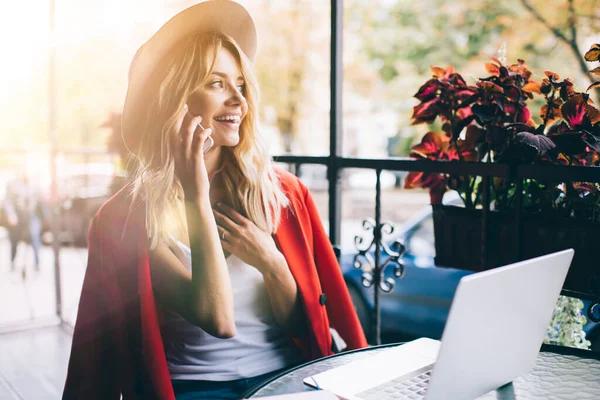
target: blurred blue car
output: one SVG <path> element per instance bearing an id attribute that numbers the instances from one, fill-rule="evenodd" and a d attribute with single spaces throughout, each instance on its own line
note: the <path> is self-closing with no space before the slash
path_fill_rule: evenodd
<path id="1" fill-rule="evenodd" d="M 399 238 L 407 247 L 402 258 L 405 266 L 405 276 L 400 279 L 394 277 L 392 264 L 386 268 L 384 279 L 389 278 L 395 279 L 396 285 L 391 293 L 380 292 L 381 318 L 381 334 L 382 344 L 410 340 L 420 337 L 441 338 L 453 296 L 461 278 L 472 273 L 471 271 L 435 267 L 434 259 L 435 255 L 432 213 L 431 206 L 426 208 L 398 229 L 398 233 L 382 239 L 390 244 Z M 365 288 L 361 283 L 363 271 L 354 268 L 354 253 L 342 253 L 340 260 L 343 274 L 358 315 L 369 342 L 373 343 L 372 318 L 374 307 L 373 288 Z M 588 322 L 584 328 L 588 340 L 592 341 L 592 349 L 600 352 L 600 324 Z M 383 259 L 388 257 L 383 249 Z M 589 302 L 583 301 L 586 307 Z"/>

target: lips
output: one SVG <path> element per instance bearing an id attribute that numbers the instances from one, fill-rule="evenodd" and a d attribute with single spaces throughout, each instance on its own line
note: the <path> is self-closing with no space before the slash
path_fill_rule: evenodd
<path id="1" fill-rule="evenodd" d="M 220 122 L 230 123 L 239 124 L 241 120 L 241 114 L 237 113 L 232 113 L 228 114 L 224 114 L 213 118 L 215 121 Z"/>
<path id="2" fill-rule="evenodd" d="M 229 128 L 235 128 L 239 127 L 240 124 L 239 123 L 235 123 L 226 121 L 217 121 L 215 122 L 221 125 L 225 126 Z"/>
<path id="3" fill-rule="evenodd" d="M 215 122 L 229 130 L 238 130 L 242 119 L 241 113 L 234 112 L 220 115 L 212 118 Z"/>
<path id="4" fill-rule="evenodd" d="M 222 127 L 227 130 L 231 131 L 235 131 L 239 130 L 240 124 L 240 122 L 224 121 L 215 120 L 216 125 Z"/>

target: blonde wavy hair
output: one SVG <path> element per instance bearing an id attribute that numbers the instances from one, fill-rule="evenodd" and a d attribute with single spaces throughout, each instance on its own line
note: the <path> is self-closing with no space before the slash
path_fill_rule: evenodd
<path id="1" fill-rule="evenodd" d="M 244 96 L 248 105 L 248 111 L 240 126 L 240 142 L 234 147 L 222 147 L 223 163 L 219 171 L 222 175 L 225 193 L 230 204 L 262 229 L 274 234 L 279 224 L 281 209 L 287 207 L 289 202 L 282 190 L 272 166 L 267 144 L 258 130 L 258 114 L 259 92 L 251 63 L 231 37 L 215 32 L 192 35 L 174 47 L 158 66 L 145 90 L 144 97 L 150 101 L 142 115 L 139 147 L 136 153 L 136 167 L 133 175 L 132 196 L 143 199 L 146 206 L 146 227 L 151 249 L 155 248 L 160 241 L 169 241 L 169 234 L 183 234 L 187 233 L 183 190 L 175 174 L 172 140 L 179 113 L 189 97 L 196 89 L 205 84 L 213 70 L 217 54 L 222 49 L 228 50 L 238 61 L 245 84 Z"/>

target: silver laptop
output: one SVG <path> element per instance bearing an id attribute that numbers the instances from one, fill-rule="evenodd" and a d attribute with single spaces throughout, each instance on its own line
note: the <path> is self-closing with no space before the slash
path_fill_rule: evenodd
<path id="1" fill-rule="evenodd" d="M 436 400 L 441 399 L 473 399 L 503 385 L 528 372 L 533 366 L 545 335 L 574 253 L 571 249 L 547 255 L 463 277 L 456 290 L 441 341 L 423 338 L 395 347 L 380 351 L 366 358 L 305 378 L 304 383 L 310 386 L 330 391 L 344 399 L 369 399 L 400 398 Z"/>

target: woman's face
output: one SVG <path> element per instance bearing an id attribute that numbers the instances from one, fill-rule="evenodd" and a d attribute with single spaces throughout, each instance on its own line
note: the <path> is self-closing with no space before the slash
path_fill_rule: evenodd
<path id="1" fill-rule="evenodd" d="M 222 48 L 217 55 L 213 71 L 209 76 L 205 84 L 192 93 L 187 102 L 191 114 L 202 117 L 202 125 L 205 129 L 212 128 L 211 136 L 214 141 L 214 147 L 221 146 L 236 146 L 239 141 L 239 130 L 242 119 L 246 116 L 248 109 L 247 103 L 243 95 L 245 84 L 239 64 L 229 50 Z"/>

